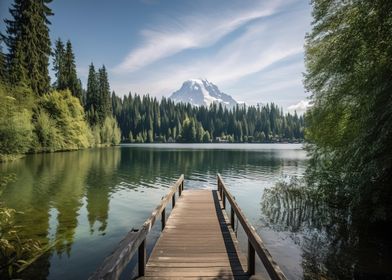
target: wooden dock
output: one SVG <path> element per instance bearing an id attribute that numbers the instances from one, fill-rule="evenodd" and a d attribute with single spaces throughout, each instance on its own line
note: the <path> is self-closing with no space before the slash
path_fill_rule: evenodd
<path id="1" fill-rule="evenodd" d="M 138 254 L 138 278 L 147 280 L 162 279 L 248 279 L 255 274 L 255 254 L 257 253 L 271 279 L 286 279 L 282 271 L 272 258 L 254 229 L 249 223 L 232 196 L 228 191 L 222 179 L 218 173 L 217 190 L 184 190 L 184 176 L 182 175 L 139 230 L 129 232 L 112 254 L 107 258 L 89 279 L 118 279 L 126 266 L 134 255 Z M 146 245 L 146 238 L 156 220 L 160 215 L 162 232 L 147 262 Z M 235 218 L 237 218 L 248 238 L 248 245 L 247 256 L 241 252 L 238 241 L 234 232 Z M 172 208 L 169 218 L 166 217 L 166 206 L 171 200 Z M 230 205 L 230 219 L 226 213 L 226 200 Z"/>
<path id="2" fill-rule="evenodd" d="M 145 274 L 145 279 L 162 279 L 162 277 L 169 279 L 185 277 L 188 279 L 215 279 L 222 276 L 226 279 L 248 279 L 247 272 L 246 260 L 245 256 L 241 254 L 235 235 L 224 216 L 218 196 L 217 191 L 205 190 L 185 190 L 172 212 L 158 241 L 147 263 Z"/>

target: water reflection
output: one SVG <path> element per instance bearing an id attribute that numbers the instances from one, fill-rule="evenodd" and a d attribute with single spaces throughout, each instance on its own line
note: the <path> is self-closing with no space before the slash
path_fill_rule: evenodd
<path id="1" fill-rule="evenodd" d="M 368 226 L 353 223 L 350 213 L 334 208 L 328 207 L 315 192 L 300 186 L 298 181 L 294 181 L 289 184 L 285 183 L 280 183 L 273 187 L 264 191 L 261 202 L 262 219 L 263 224 L 278 232 L 289 232 L 291 236 L 302 249 L 302 259 L 303 279 L 392 279 L 392 271 L 390 265 L 392 263 L 390 233 L 385 227 L 380 231 L 374 226 L 371 231 L 363 231 Z"/>
<path id="2" fill-rule="evenodd" d="M 31 155 L 17 161 L 0 165 L 0 174 L 16 173 L 16 181 L 7 186 L 0 198 L 7 207 L 14 208 L 25 214 L 17 216 L 17 223 L 23 226 L 21 235 L 30 238 L 39 239 L 43 245 L 55 244 L 52 251 L 42 257 L 20 276 L 24 279 L 85 279 L 114 247 L 130 228 L 140 225 L 166 192 L 169 185 L 182 173 L 186 174 L 186 188 L 215 188 L 216 173 L 221 173 L 239 201 L 244 201 L 242 207 L 254 221 L 253 213 L 257 213 L 258 198 L 262 194 L 264 187 L 274 184 L 278 177 L 289 175 L 301 175 L 303 168 L 304 153 L 295 146 L 284 146 L 252 145 L 231 145 L 229 149 L 221 149 L 225 146 L 154 145 L 150 146 L 117 147 L 105 149 L 94 149 L 75 152 Z"/>

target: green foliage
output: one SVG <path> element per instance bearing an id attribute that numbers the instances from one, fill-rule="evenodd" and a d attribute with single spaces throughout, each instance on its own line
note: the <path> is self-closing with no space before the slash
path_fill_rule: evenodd
<path id="1" fill-rule="evenodd" d="M 43 151 L 68 150 L 72 150 L 89 147 L 93 145 L 91 142 L 92 137 L 90 129 L 86 122 L 83 108 L 80 104 L 79 99 L 71 95 L 70 91 L 66 90 L 64 91 L 55 91 L 49 94 L 44 95 L 40 100 L 39 106 L 40 110 L 37 114 L 36 127 L 36 131 L 40 145 L 41 145 L 40 149 Z"/>
<path id="2" fill-rule="evenodd" d="M 48 73 L 49 58 L 51 51 L 51 47 L 48 24 L 49 24 L 48 17 L 53 14 L 47 5 L 50 1 L 15 0 L 10 11 L 12 19 L 5 19 L 7 36 L 4 36 L 4 40 L 8 48 L 8 59 L 9 83 L 13 85 L 28 85 L 36 94 L 41 95 L 48 92 L 50 87 L 49 83 L 50 79 Z"/>
<path id="3" fill-rule="evenodd" d="M 187 142 L 192 143 L 197 141 L 196 136 L 196 129 L 194 120 L 189 120 L 191 119 L 187 118 L 183 121 L 182 128 L 179 138 L 181 142 Z"/>
<path id="4" fill-rule="evenodd" d="M 0 85 L 0 161 L 6 158 L 7 155 L 13 154 L 24 153 L 28 151 L 33 137 L 33 126 L 31 121 L 32 113 L 29 107 L 29 98 L 24 99 L 24 94 L 30 94 L 31 92 L 22 88 L 15 88 L 12 93 L 9 93 L 9 89 Z"/>
<path id="5" fill-rule="evenodd" d="M 26 268 L 31 263 L 43 252 L 40 242 L 36 241 L 36 240 L 20 238 L 18 234 L 19 228 L 15 224 L 15 215 L 18 213 L 13 209 L 5 207 L 0 201 L 0 276 L 6 278 L 11 277 L 16 271 L 19 272 Z M 3 177 L 0 181 L 0 196 L 7 184 L 15 179 L 15 175 L 11 174 Z"/>
<path id="6" fill-rule="evenodd" d="M 0 275 L 7 276 L 7 272 L 11 277 L 15 270 L 19 272 L 25 268 L 29 264 L 29 260 L 34 258 L 42 252 L 41 245 L 38 241 L 30 239 L 21 239 L 18 235 L 18 229 L 15 225 L 15 218 L 16 210 L 0 206 Z"/>
<path id="7" fill-rule="evenodd" d="M 65 70 L 65 63 L 64 59 L 65 55 L 65 48 L 64 44 L 60 38 L 58 38 L 55 43 L 55 45 L 53 55 L 53 70 L 55 73 L 56 81 L 54 85 L 54 87 L 58 90 L 65 90 L 67 87 L 66 83 Z"/>
<path id="8" fill-rule="evenodd" d="M 304 118 L 295 114 L 283 114 L 282 110 L 274 104 L 255 107 L 251 106 L 246 108 L 239 107 L 228 109 L 216 104 L 209 108 L 203 107 L 193 107 L 188 104 L 176 104 L 168 99 L 164 98 L 160 101 L 148 96 L 130 95 L 119 98 L 113 92 L 112 97 L 112 109 L 121 129 L 123 139 L 128 139 L 131 132 L 138 142 L 151 141 L 151 132 L 155 141 L 161 141 L 165 139 L 170 142 L 176 141 L 187 142 L 203 142 L 204 134 L 208 131 L 209 139 L 214 141 L 223 135 L 231 142 L 259 142 L 302 141 L 304 132 Z"/>
<path id="9" fill-rule="evenodd" d="M 39 150 L 49 152 L 59 151 L 64 149 L 63 137 L 60 130 L 57 126 L 56 120 L 51 118 L 45 110 L 40 110 L 35 117 L 36 121 L 35 125 L 37 138 L 40 145 Z"/>
<path id="10" fill-rule="evenodd" d="M 72 48 L 72 43 L 68 40 L 65 48 L 63 43 L 59 37 L 55 44 L 53 59 L 53 69 L 55 72 L 56 78 L 55 86 L 57 90 L 62 90 L 69 89 L 73 96 L 77 97 L 82 103 L 82 88 L 81 83 L 77 76 L 76 70 L 75 57 Z"/>
<path id="11" fill-rule="evenodd" d="M 0 37 L 0 84 L 3 84 L 7 82 L 8 78 L 7 69 L 6 56 L 3 52 L 2 46 L 1 45 L 2 41 Z"/>
<path id="12" fill-rule="evenodd" d="M 106 118 L 112 115 L 112 107 L 110 91 L 110 87 L 108 79 L 108 75 L 104 66 L 96 72 L 93 64 L 91 64 L 89 70 L 86 95 L 85 108 L 88 118 L 90 124 L 93 125 L 99 124 L 101 126 L 103 125 Z"/>
<path id="13" fill-rule="evenodd" d="M 355 219 L 366 221 L 362 226 L 374 222 L 390 221 L 392 213 L 391 202 L 392 144 L 392 60 L 392 2 L 379 0 L 373 1 L 330 1 L 312 0 L 314 21 L 312 32 L 307 36 L 306 49 L 306 66 L 307 70 L 305 82 L 306 87 L 312 94 L 313 106 L 307 115 L 307 124 L 306 137 L 312 144 L 309 148 L 311 157 L 307 174 L 308 182 L 318 187 L 333 205 L 351 210 Z"/>
<path id="14" fill-rule="evenodd" d="M 208 131 L 205 131 L 204 135 L 203 136 L 202 142 L 207 143 L 211 142 L 210 135 Z"/>
<path id="15" fill-rule="evenodd" d="M 116 121 L 113 117 L 106 117 L 102 127 L 100 130 L 100 144 L 107 145 L 116 145 L 120 143 L 121 138 L 121 134 Z"/>

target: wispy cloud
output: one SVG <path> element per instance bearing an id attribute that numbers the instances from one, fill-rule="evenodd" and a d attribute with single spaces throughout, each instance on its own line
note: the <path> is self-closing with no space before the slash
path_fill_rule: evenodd
<path id="1" fill-rule="evenodd" d="M 311 107 L 309 101 L 305 100 L 302 100 L 296 104 L 288 106 L 287 110 L 290 112 L 296 112 L 300 114 L 302 114 L 306 112 L 307 108 Z"/>
<path id="2" fill-rule="evenodd" d="M 112 84 L 117 93 L 123 94 L 130 91 L 143 94 L 147 93 L 157 96 L 168 96 L 180 87 L 183 81 L 192 78 L 206 78 L 215 83 L 225 92 L 239 100 L 243 100 L 250 105 L 259 102 L 275 102 L 285 108 L 307 97 L 302 85 L 302 74 L 304 70 L 303 57 L 304 36 L 310 25 L 310 9 L 300 0 L 262 2 L 265 9 L 258 11 L 259 4 L 245 10 L 234 11 L 231 16 L 226 10 L 217 20 L 213 13 L 192 14 L 182 18 L 177 24 L 167 24 L 156 31 L 152 28 L 143 32 L 145 40 L 141 47 L 133 50 L 123 62 L 112 71 Z M 207 29 L 208 24 L 213 27 Z M 211 47 L 203 49 L 206 45 Z"/>
<path id="3" fill-rule="evenodd" d="M 274 0 L 254 3 L 258 3 L 245 9 L 240 7 L 232 8 L 225 11 L 223 6 L 221 11 L 218 15 L 204 14 L 192 14 L 177 18 L 174 23 L 169 21 L 165 25 L 158 28 L 146 29 L 142 31 L 143 39 L 143 43 L 137 48 L 131 51 L 122 62 L 113 69 L 116 73 L 132 72 L 137 70 L 164 58 L 171 56 L 184 50 L 198 48 L 204 48 L 214 44 L 228 34 L 253 20 L 272 15 L 278 11 L 282 1 Z"/>

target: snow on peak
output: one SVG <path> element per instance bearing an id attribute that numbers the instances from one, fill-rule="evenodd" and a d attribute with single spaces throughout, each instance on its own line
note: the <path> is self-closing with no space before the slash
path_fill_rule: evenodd
<path id="1" fill-rule="evenodd" d="M 178 103 L 189 103 L 195 106 L 205 106 L 209 107 L 212 103 L 220 103 L 228 107 L 234 107 L 237 103 L 231 96 L 224 93 L 220 91 L 216 85 L 210 82 L 206 79 L 189 79 L 183 83 L 181 88 L 177 91 L 173 93 L 169 98 Z"/>

